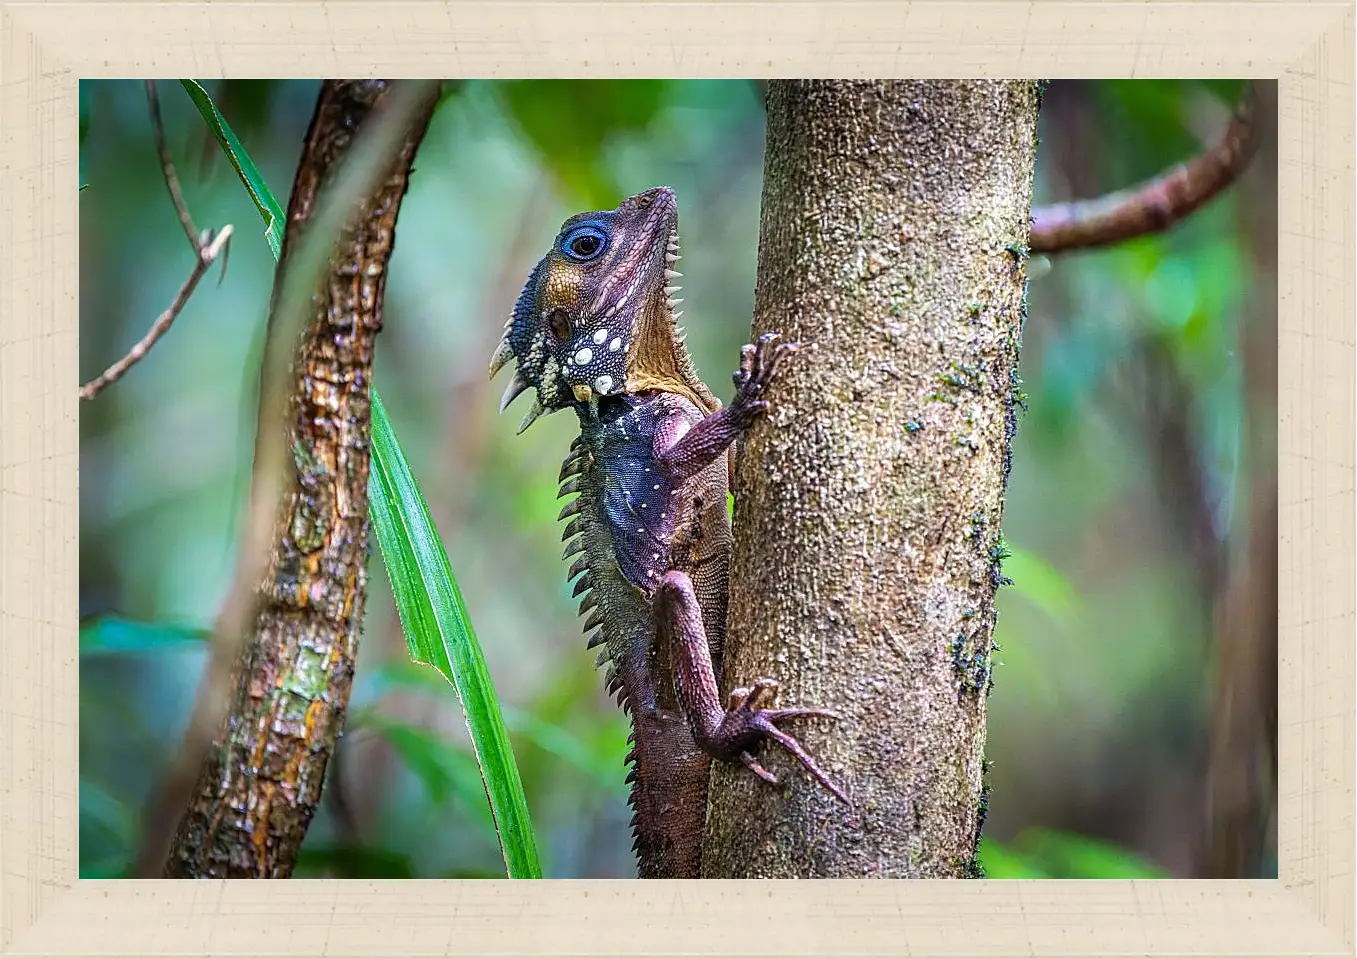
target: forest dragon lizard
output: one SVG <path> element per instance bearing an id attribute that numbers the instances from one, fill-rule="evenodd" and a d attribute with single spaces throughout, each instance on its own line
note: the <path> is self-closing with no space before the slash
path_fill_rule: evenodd
<path id="1" fill-rule="evenodd" d="M 533 386 L 537 395 L 518 432 L 546 413 L 573 407 L 581 428 L 561 468 L 561 496 L 577 494 L 558 517 L 568 521 L 564 558 L 579 555 L 569 570 L 591 647 L 602 647 L 597 664 L 608 666 L 607 687 L 631 718 L 633 750 L 629 752 L 633 840 L 641 877 L 698 877 L 711 758 L 742 763 L 768 782 L 778 781 L 755 758 L 762 739 L 777 741 L 823 785 L 846 803 L 847 799 L 793 737 L 777 727 L 784 719 L 834 714 L 819 708 L 774 708 L 778 682 L 762 677 L 749 688 L 735 688 L 723 709 L 718 696 L 732 538 L 727 503 L 733 444 L 769 407 L 763 396 L 783 359 L 797 348 L 769 332 L 743 348 L 732 403 L 724 408 L 696 374 L 677 322 L 678 214 L 674 192 L 662 186 L 630 197 L 613 210 L 577 214 L 564 222 L 551 249 L 532 271 L 489 366 L 491 379 L 512 360 L 517 364 L 499 410 Z"/>

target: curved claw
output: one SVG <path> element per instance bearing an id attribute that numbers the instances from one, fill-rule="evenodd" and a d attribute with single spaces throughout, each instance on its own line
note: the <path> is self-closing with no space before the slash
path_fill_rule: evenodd
<path id="1" fill-rule="evenodd" d="M 738 389 L 744 386 L 751 378 L 756 347 L 752 345 L 747 344 L 741 347 L 741 356 L 739 368 L 734 373 L 732 377 L 734 384 Z"/>
<path id="2" fill-rule="evenodd" d="M 745 709 L 752 711 L 761 711 L 770 708 L 776 701 L 780 685 L 776 679 L 764 677 L 756 680 L 752 689 L 746 693 L 745 700 L 742 704 Z"/>
<path id="3" fill-rule="evenodd" d="M 773 350 L 768 362 L 767 376 L 770 378 L 775 374 L 778 367 L 785 359 L 788 356 L 798 351 L 800 347 L 800 343 L 781 343 Z"/>
<path id="4" fill-rule="evenodd" d="M 769 331 L 759 336 L 755 344 L 748 344 L 742 347 L 740 367 L 732 376 L 737 392 L 736 400 L 756 414 L 763 409 L 760 398 L 774 379 L 779 367 L 786 358 L 800 348 L 800 343 L 778 342 L 781 334 Z"/>
<path id="5" fill-rule="evenodd" d="M 768 344 L 777 337 L 776 333 L 763 333 L 758 339 L 753 351 L 750 379 L 757 383 L 765 379 L 765 370 Z"/>

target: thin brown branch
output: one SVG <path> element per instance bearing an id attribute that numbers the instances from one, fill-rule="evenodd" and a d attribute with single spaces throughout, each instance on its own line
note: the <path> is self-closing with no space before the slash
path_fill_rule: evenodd
<path id="1" fill-rule="evenodd" d="M 146 83 L 149 109 L 155 141 L 164 180 L 179 219 L 195 255 L 195 265 L 168 308 L 157 318 L 148 332 L 126 355 L 80 389 L 80 399 L 90 400 L 129 371 L 167 332 L 190 298 L 198 283 L 218 258 L 222 258 L 224 272 L 232 229 L 229 224 L 214 236 L 209 230 L 199 234 L 184 200 L 175 169 L 169 155 L 155 82 L 149 79 Z"/>
<path id="2" fill-rule="evenodd" d="M 1033 209 L 1029 245 L 1032 252 L 1051 253 L 1109 245 L 1145 234 L 1164 231 L 1196 211 L 1230 185 L 1248 165 L 1257 147 L 1254 86 L 1250 84 L 1218 145 L 1185 163 L 1178 165 L 1137 188 L 1095 199 L 1057 204 Z"/>
<path id="3" fill-rule="evenodd" d="M 160 159 L 164 179 L 182 226 L 192 247 L 199 253 L 204 242 L 195 226 L 182 194 L 176 172 L 169 155 L 156 85 L 154 80 L 146 80 L 147 95 L 157 151 Z"/>
<path id="4" fill-rule="evenodd" d="M 83 400 L 92 400 L 104 389 L 124 376 L 136 363 L 140 361 L 169 329 L 188 301 L 199 282 L 218 258 L 227 248 L 233 229 L 228 224 L 202 248 L 195 245 L 197 259 L 191 272 L 180 288 L 170 305 L 156 320 L 143 338 L 130 349 L 128 353 L 98 376 L 81 387 L 79 396 Z"/>

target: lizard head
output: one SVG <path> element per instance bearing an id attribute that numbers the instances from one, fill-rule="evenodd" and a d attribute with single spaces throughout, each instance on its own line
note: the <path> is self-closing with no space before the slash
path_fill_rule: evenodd
<path id="1" fill-rule="evenodd" d="M 564 221 L 550 250 L 534 268 L 518 300 L 489 366 L 491 378 L 513 359 L 517 367 L 501 401 L 500 411 L 530 387 L 536 390 L 535 401 L 519 428 L 520 433 L 544 413 L 572 407 L 583 414 L 596 416 L 600 400 L 622 393 L 661 389 L 685 393 L 711 412 L 716 402 L 693 371 L 676 326 L 676 288 L 668 283 L 679 275 L 673 268 L 679 258 L 678 213 L 674 192 L 665 186 L 633 195 L 613 210 L 580 213 Z"/>

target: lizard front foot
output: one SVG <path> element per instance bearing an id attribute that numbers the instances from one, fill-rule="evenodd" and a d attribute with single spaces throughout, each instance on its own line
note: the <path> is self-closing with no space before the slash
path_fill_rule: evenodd
<path id="1" fill-rule="evenodd" d="M 820 768 L 795 738 L 778 728 L 777 723 L 800 717 L 839 717 L 833 711 L 819 708 L 773 708 L 779 687 L 778 681 L 770 678 L 759 678 L 751 689 L 737 688 L 731 692 L 728 709 L 707 743 L 711 751 L 727 761 L 739 761 L 765 781 L 776 784 L 779 780 L 758 762 L 754 753 L 760 741 L 770 739 L 783 747 L 825 788 L 846 804 L 852 804 L 847 797 Z"/>
<path id="2" fill-rule="evenodd" d="M 775 376 L 780 365 L 786 357 L 800 348 L 799 343 L 779 343 L 780 333 L 768 332 L 761 335 L 755 344 L 742 346 L 740 368 L 731 376 L 736 389 L 732 407 L 741 414 L 741 418 L 751 420 L 767 410 L 769 402 L 762 398 Z"/>

